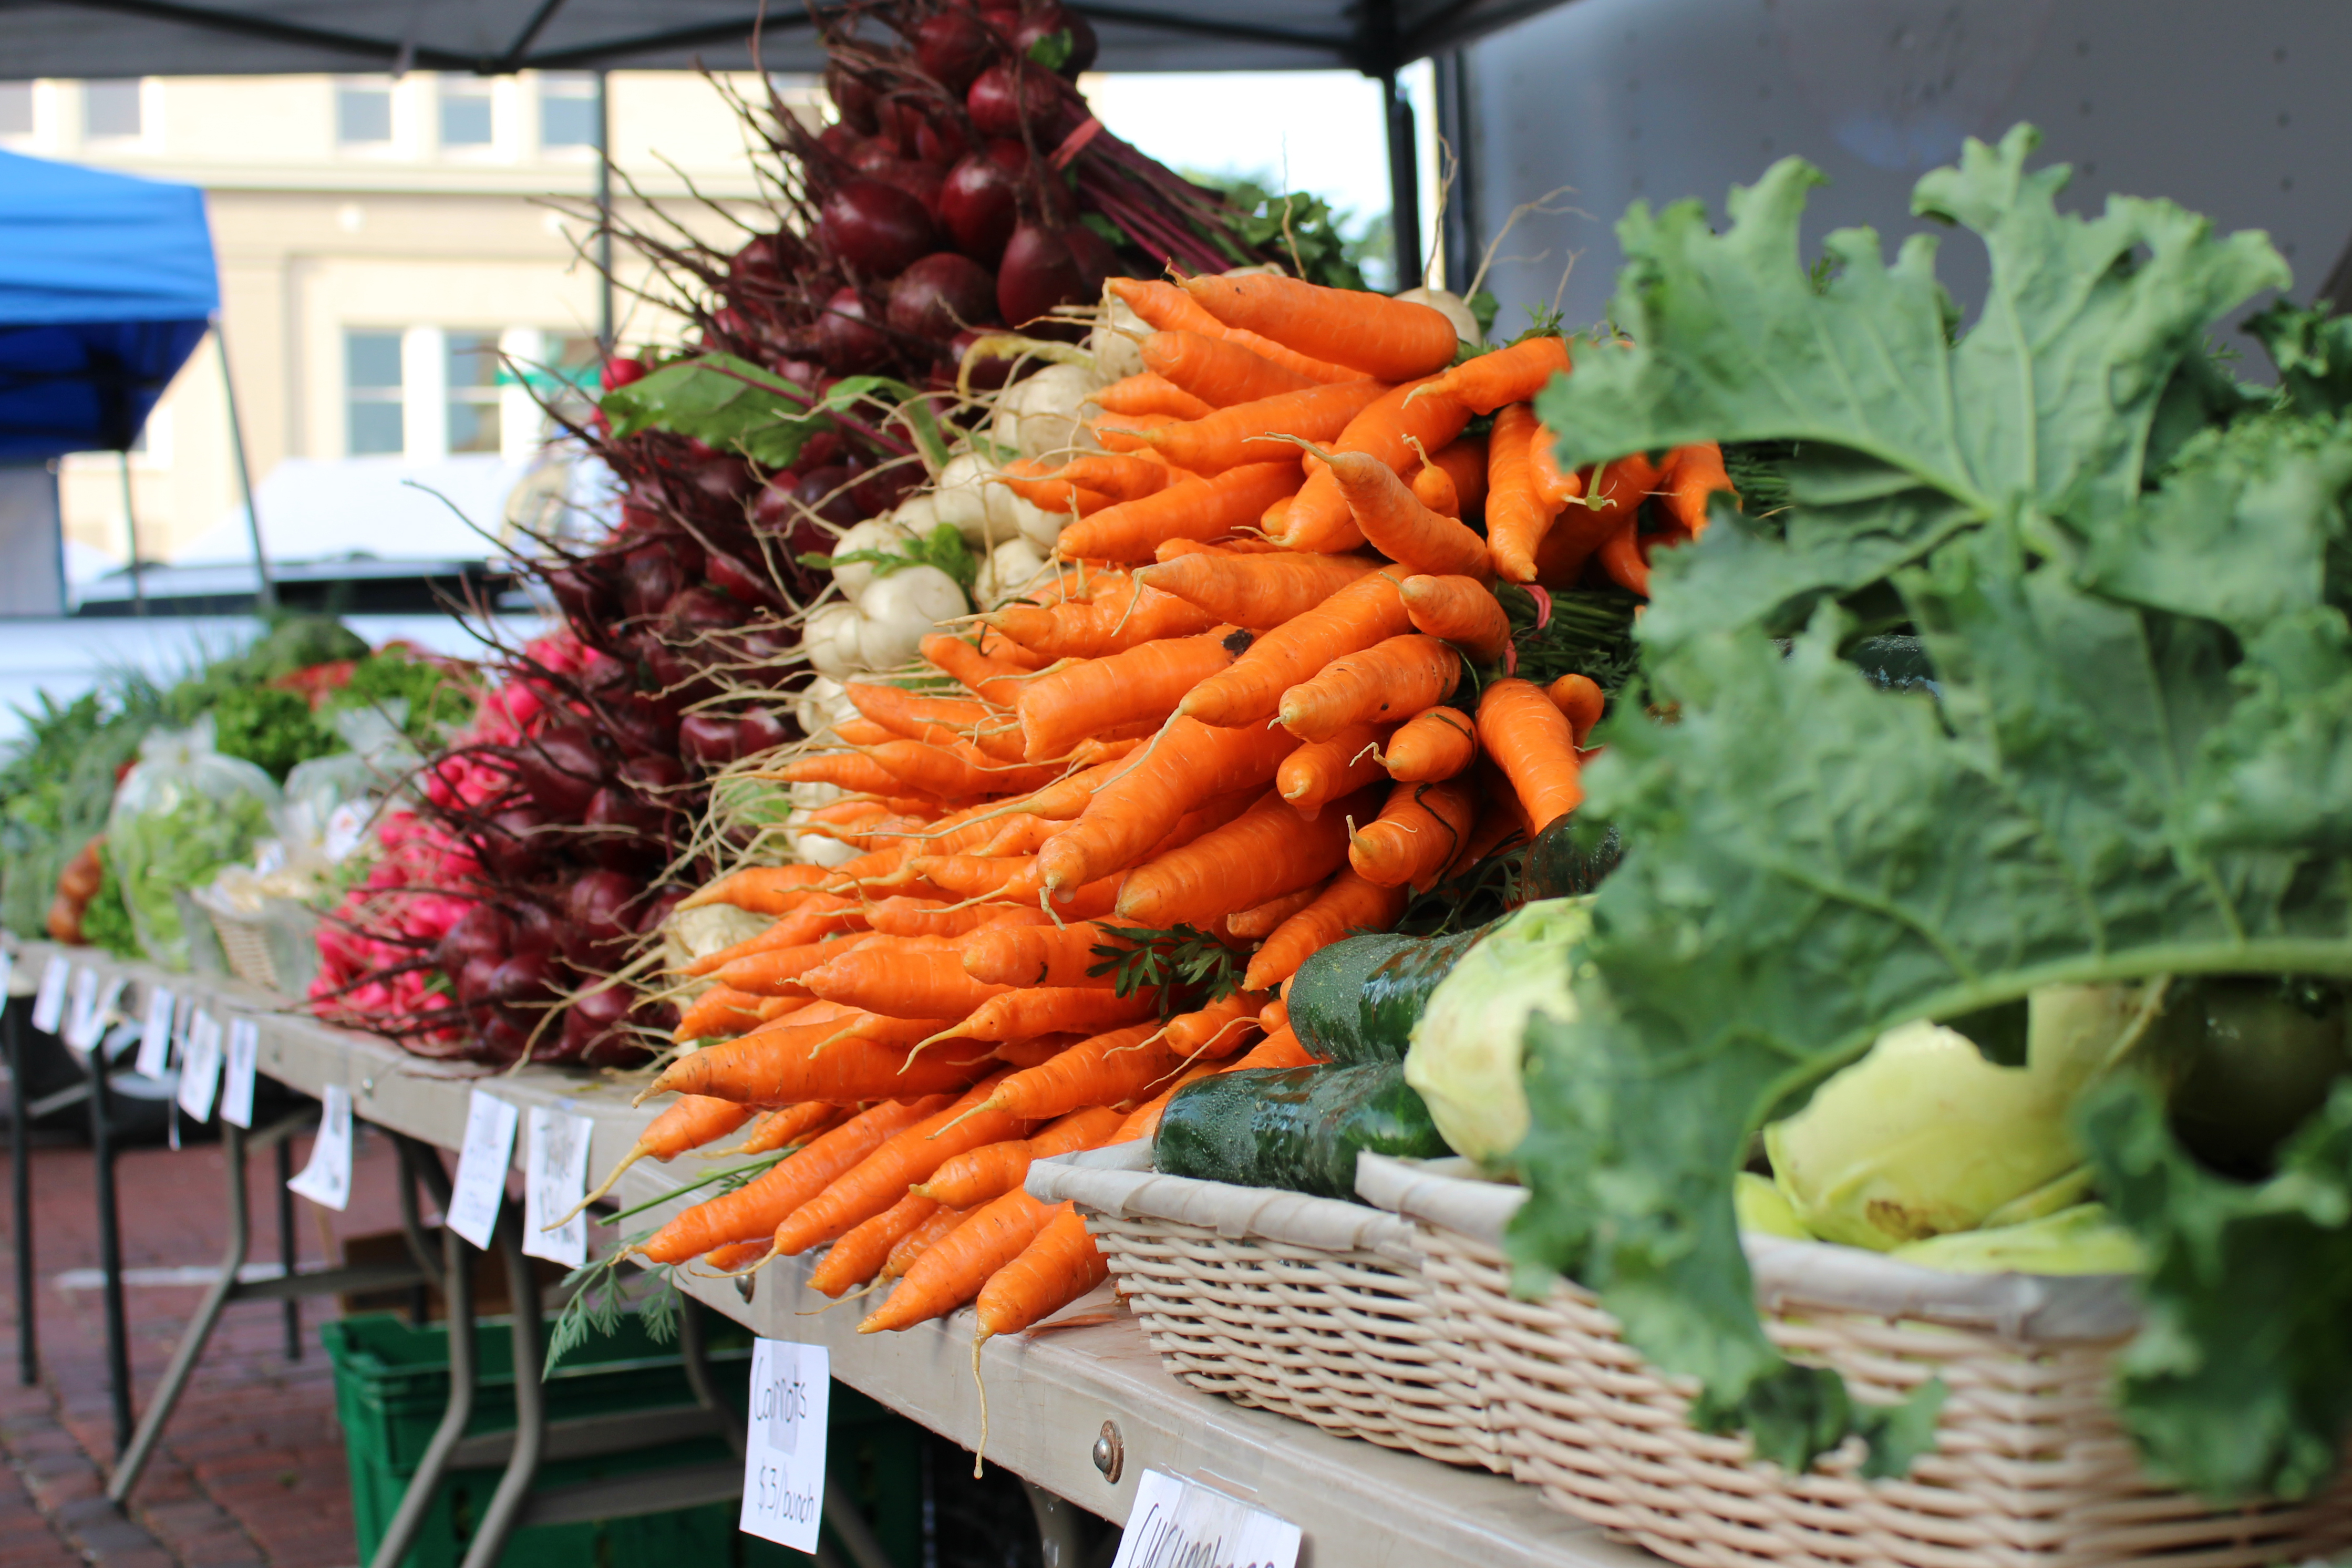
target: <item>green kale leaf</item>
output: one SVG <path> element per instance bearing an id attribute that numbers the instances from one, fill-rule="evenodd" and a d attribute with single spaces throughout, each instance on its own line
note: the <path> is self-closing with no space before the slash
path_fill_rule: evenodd
<path id="1" fill-rule="evenodd" d="M 2063 169 L 2025 173 L 2026 129 L 1922 179 L 1914 205 L 1976 231 L 1991 257 L 1988 305 L 1957 340 L 1923 242 L 1887 268 L 1866 233 L 1832 237 L 1835 273 L 1818 288 L 1799 261 L 1796 226 L 1813 172 L 1791 161 L 1733 199 L 1730 232 L 1711 236 L 1696 205 L 1629 216 L 1619 321 L 1638 346 L 1586 354 L 1541 400 L 1566 463 L 1706 440 L 1788 444 L 1788 490 L 1769 525 L 1723 505 L 1701 543 L 1660 557 L 1639 636 L 1655 716 L 1620 703 L 1601 732 L 1609 752 L 1591 769 L 1583 834 L 1621 833 L 1626 858 L 1599 892 L 1578 1019 L 1529 1031 L 1528 1088 L 1535 1128 L 1517 1158 L 1533 1190 L 1511 1238 L 1525 1276 L 1569 1271 L 1597 1290 L 1645 1355 L 1701 1383 L 1700 1419 L 1750 1433 L 1761 1456 L 1798 1467 L 1859 1429 L 1895 1469 L 1931 1424 L 1920 1401 L 1894 1415 L 1852 1406 L 1832 1373 L 1787 1364 L 1760 1331 L 1730 1195 L 1753 1130 L 1897 1024 L 1999 1008 L 2044 984 L 2200 973 L 2352 973 L 2352 642 L 2339 576 L 2352 452 L 2333 419 L 2218 384 L 2203 339 L 2212 322 L 2286 271 L 2259 236 L 2215 239 L 2203 221 L 2160 202 L 2114 200 L 2095 220 L 2056 212 Z M 2302 1455 L 2340 1447 L 2352 1401 L 2352 1362 L 2232 1364 L 2284 1423 L 2260 1459 L 2210 1455 L 2187 1408 L 2219 1384 L 2174 1391 L 2170 1419 L 2132 1417 L 2154 1463 L 2212 1495 L 2307 1485 Z M 1933 680 L 1874 683 L 1844 656 L 1864 632 L 1914 627 Z M 2148 1292 L 2192 1338 L 2220 1331 L 2209 1278 L 2158 1269 Z M 2313 1275 L 2336 1318 L 2352 1310 L 2352 1271 Z"/>

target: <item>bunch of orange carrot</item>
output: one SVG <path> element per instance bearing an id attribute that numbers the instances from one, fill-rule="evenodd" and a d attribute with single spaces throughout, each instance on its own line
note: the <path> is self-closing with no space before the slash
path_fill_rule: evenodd
<path id="1" fill-rule="evenodd" d="M 1391 928 L 1412 897 L 1576 808 L 1581 748 L 1605 695 L 1580 674 L 1541 687 L 1508 675 L 1515 649 L 1496 580 L 1564 584 L 1593 556 L 1612 575 L 1638 577 L 1642 500 L 1695 535 L 1724 470 L 1712 447 L 1560 476 L 1527 402 L 1570 358 L 1559 338 L 1535 338 L 1457 363 L 1453 324 L 1429 307 L 1263 276 L 1113 285 L 1147 323 L 1146 373 L 1104 390 L 1090 427 L 1106 450 L 1010 479 L 1033 500 L 1073 512 L 1056 572 L 967 637 L 939 633 L 924 643 L 925 680 L 849 686 L 857 716 L 770 774 L 852 791 L 814 825 L 862 851 L 843 866 L 745 868 L 695 894 L 769 918 L 761 934 L 696 962 L 678 1040 L 694 1044 L 647 1091 L 681 1093 L 632 1155 L 668 1158 L 761 1121 L 743 1147 L 795 1150 L 749 1184 L 682 1213 L 637 1248 L 655 1262 L 738 1269 L 828 1246 L 812 1282 L 835 1297 L 871 1282 L 890 1291 L 863 1328 L 901 1328 L 977 1300 L 982 1336 L 1023 1330 L 1100 1282 L 1104 1268 L 1080 1219 L 1023 1191 L 1030 1161 L 1149 1134 L 1174 1088 L 1202 1072 L 1305 1062 L 1277 993 L 1310 954 L 1354 931 Z M 1239 978 L 1220 991 L 1161 972 L 1154 984 L 1122 986 L 1123 955 L 1174 939 L 1221 947 Z"/>

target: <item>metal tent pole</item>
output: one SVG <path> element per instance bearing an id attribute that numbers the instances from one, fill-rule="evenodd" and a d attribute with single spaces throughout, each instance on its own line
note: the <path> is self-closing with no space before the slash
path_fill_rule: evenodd
<path id="1" fill-rule="evenodd" d="M 595 196 L 600 224 L 596 244 L 600 291 L 598 340 L 602 353 L 608 358 L 614 353 L 616 342 L 616 313 L 615 289 L 613 277 L 614 249 L 611 224 L 613 197 L 609 72 L 600 68 L 596 73 L 596 179 Z"/>
<path id="2" fill-rule="evenodd" d="M 129 451 L 118 451 L 119 468 L 124 510 L 131 575 L 136 613 L 142 617 L 149 613 L 143 584 L 143 572 L 141 557 L 141 548 L 133 499 L 133 489 L 129 460 Z"/>
<path id="3" fill-rule="evenodd" d="M 1418 288 L 1423 283 L 1420 208 L 1418 136 L 1414 113 L 1410 99 L 1402 91 L 1396 75 L 1391 70 L 1380 76 L 1385 107 L 1389 168 L 1391 195 L 1391 226 L 1395 259 L 1395 289 L 1402 290 Z"/>
<path id="4" fill-rule="evenodd" d="M 10 1079 L 10 1156 L 14 1228 L 12 1234 L 18 1324 L 17 1340 L 20 1383 L 27 1387 L 37 1384 L 39 1375 L 37 1328 L 29 1153 L 30 1120 L 26 1095 L 25 1009 L 0 996 L 0 1035 L 4 1035 Z"/>
<path id="5" fill-rule="evenodd" d="M 103 1279 L 105 1331 L 115 1456 L 123 1456 L 131 1445 L 134 1429 L 115 1164 L 109 1061 L 103 1039 L 92 1046 L 86 1063 L 90 1075 L 89 1108 L 93 1144 L 100 1263 Z"/>
<path id="6" fill-rule="evenodd" d="M 257 578 L 257 604 L 264 612 L 277 608 L 278 598 L 259 527 L 237 399 L 224 331 L 216 320 L 213 331 L 222 373 L 233 455 L 240 489 L 247 515 L 248 531 Z"/>

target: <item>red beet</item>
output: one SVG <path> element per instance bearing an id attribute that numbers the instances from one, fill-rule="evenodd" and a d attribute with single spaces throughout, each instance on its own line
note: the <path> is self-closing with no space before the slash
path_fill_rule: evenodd
<path id="1" fill-rule="evenodd" d="M 829 64 L 825 73 L 825 87 L 845 124 L 862 134 L 872 135 L 877 128 L 877 112 L 878 100 L 874 89 L 836 59 Z"/>
<path id="2" fill-rule="evenodd" d="M 588 849 L 600 867 L 614 871 L 645 871 L 656 866 L 667 857 L 663 836 L 666 816 L 659 808 L 623 789 L 609 786 L 597 792 L 583 815 L 583 821 L 589 831 Z"/>
<path id="3" fill-rule="evenodd" d="M 815 516 L 844 529 L 863 519 L 853 488 L 856 473 L 845 466 L 831 465 L 807 471 L 795 488 L 794 497 L 804 516 L 813 511 Z"/>
<path id="4" fill-rule="evenodd" d="M 1019 177 L 1027 162 L 1027 152 L 1018 142 L 999 140 L 959 161 L 945 180 L 939 200 L 940 220 L 954 238 L 958 249 L 985 266 L 995 265 L 1019 220 L 1018 199 Z"/>
<path id="5" fill-rule="evenodd" d="M 739 754 L 749 756 L 782 745 L 793 738 L 793 728 L 772 710 L 755 708 L 737 721 Z"/>
<path id="6" fill-rule="evenodd" d="M 1092 66 L 1099 52 L 1098 39 L 1086 17 L 1051 1 L 1027 15 L 1011 35 L 1013 47 L 1025 58 L 1031 58 L 1032 47 L 1039 41 L 1066 30 L 1070 35 L 1070 51 L 1057 69 L 1060 75 L 1073 79 Z"/>
<path id="7" fill-rule="evenodd" d="M 543 950 L 516 953 L 497 966 L 488 978 L 486 988 L 486 999 L 499 1005 L 511 1005 L 545 1001 L 552 997 L 557 977 L 551 954 Z"/>
<path id="8" fill-rule="evenodd" d="M 548 573 L 547 586 L 569 622 L 575 625 L 598 625 L 616 615 L 619 601 L 607 584 L 586 570 L 566 567 Z"/>
<path id="9" fill-rule="evenodd" d="M 562 1034 L 551 1050 L 542 1037 L 541 1054 L 544 1058 L 592 1066 L 616 1065 L 640 1056 L 640 1047 L 626 1026 L 632 1005 L 630 987 L 616 984 L 593 988 L 583 993 L 565 1009 Z"/>
<path id="10" fill-rule="evenodd" d="M 1062 134 L 1063 102 L 1050 73 L 1034 65 L 1024 65 L 1017 71 L 1010 62 L 990 66 L 974 79 L 967 94 L 966 104 L 976 130 L 990 137 L 1019 138 L 1024 119 L 1041 142 L 1049 143 Z"/>
<path id="11" fill-rule="evenodd" d="M 615 356 L 604 361 L 602 375 L 603 385 L 608 392 L 632 384 L 643 378 L 647 373 L 643 361 L 634 357 Z"/>
<path id="12" fill-rule="evenodd" d="M 530 879 L 537 870 L 546 841 L 540 836 L 547 816 L 534 806 L 524 805 L 496 812 L 474 837 L 474 846 L 491 875 L 512 883 Z"/>
<path id="13" fill-rule="evenodd" d="M 1009 379 L 1015 363 L 1012 357 L 1000 354 L 984 354 L 971 363 L 969 385 L 976 389 L 992 390 L 1003 386 Z M 949 357 L 952 366 L 961 368 L 971 349 L 984 333 L 977 330 L 958 334 L 950 343 Z"/>
<path id="14" fill-rule="evenodd" d="M 493 966 L 513 950 L 514 923 L 499 907 L 486 902 L 474 904 L 442 937 L 435 951 L 435 963 L 456 981 L 468 963 L 486 960 Z"/>
<path id="15" fill-rule="evenodd" d="M 997 41 L 974 12 L 951 6 L 934 13 L 917 26 L 913 35 L 914 58 L 919 68 L 953 92 L 962 92 L 987 64 Z"/>
<path id="16" fill-rule="evenodd" d="M 666 608 L 666 617 L 681 639 L 704 632 L 729 629 L 742 623 L 745 608 L 738 602 L 709 587 L 693 586 L 676 595 Z"/>
<path id="17" fill-rule="evenodd" d="M 888 512 L 909 496 L 923 482 L 924 471 L 919 464 L 902 460 L 887 468 L 879 468 L 859 478 L 852 493 L 856 509 L 863 516 L 871 517 Z"/>
<path id="18" fill-rule="evenodd" d="M 639 935 L 648 935 L 656 931 L 688 895 L 690 889 L 671 886 L 649 901 L 638 923 Z"/>
<path id="19" fill-rule="evenodd" d="M 679 734 L 680 746 L 685 754 L 709 767 L 720 767 L 735 762 L 743 754 L 740 748 L 739 728 L 736 722 L 721 716 L 707 713 L 689 715 L 681 724 Z"/>
<path id="20" fill-rule="evenodd" d="M 628 552 L 622 563 L 620 605 L 631 617 L 656 615 L 685 584 L 688 576 L 679 552 L 664 542 L 647 544 Z"/>
<path id="21" fill-rule="evenodd" d="M 893 275 L 934 247 L 935 226 L 921 199 L 907 191 L 868 177 L 850 180 L 824 198 L 819 221 L 821 241 L 828 250 L 862 272 L 877 277 Z"/>
<path id="22" fill-rule="evenodd" d="M 887 304 L 887 323 L 897 331 L 944 342 L 964 330 L 987 322 L 995 311 L 995 280 L 986 268 L 966 256 L 949 250 L 928 256 L 912 264 L 892 285 Z"/>
<path id="23" fill-rule="evenodd" d="M 1025 330 L 1057 305 L 1085 303 L 1098 297 L 1104 279 L 1117 268 L 1116 258 L 1108 245 L 1084 226 L 1076 224 L 1055 229 L 1025 221 L 1018 227 L 1008 245 L 998 273 L 997 300 L 1003 321 L 1017 330 Z"/>
<path id="24" fill-rule="evenodd" d="M 556 814 L 569 814 L 583 807 L 601 784 L 604 772 L 604 761 L 588 731 L 578 725 L 560 725 L 521 742 L 512 750 L 518 781 L 529 791 L 536 804 Z"/>
<path id="25" fill-rule="evenodd" d="M 730 552 L 715 550 L 707 552 L 706 581 L 741 605 L 782 607 L 781 602 L 764 570 Z"/>
<path id="26" fill-rule="evenodd" d="M 635 933 L 635 902 L 644 886 L 633 877 L 616 871 L 602 869 L 583 874 L 567 889 L 564 912 L 569 929 L 565 932 L 566 955 L 584 968 L 595 960 L 614 961 Z"/>
<path id="27" fill-rule="evenodd" d="M 844 287 L 828 300 L 817 327 L 820 348 L 828 367 L 845 376 L 873 370 L 889 356 L 890 340 L 869 323 L 875 315 L 856 289 Z"/>
<path id="28" fill-rule="evenodd" d="M 686 772 L 674 755 L 649 755 L 632 759 L 623 763 L 619 771 L 622 779 L 641 792 L 655 795 L 676 788 L 686 781 Z"/>

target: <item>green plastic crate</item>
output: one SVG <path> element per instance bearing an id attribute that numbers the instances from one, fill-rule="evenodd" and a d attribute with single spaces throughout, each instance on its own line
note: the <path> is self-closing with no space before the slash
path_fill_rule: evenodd
<path id="1" fill-rule="evenodd" d="M 339 1419 L 346 1436 L 359 1562 L 370 1562 L 440 1420 L 448 1394 L 447 1329 L 440 1324 L 415 1327 L 389 1313 L 328 1321 L 320 1331 L 335 1372 Z M 702 1568 L 803 1568 L 814 1559 L 737 1531 L 738 1506 L 731 1501 L 619 1520 L 541 1527 L 516 1531 L 501 1560 L 508 1568 L 622 1568 L 689 1561 Z M 910 1568 L 919 1553 L 920 1479 L 919 1429 L 836 1383 L 832 1392 L 828 1469 L 851 1487 L 895 1562 Z M 693 1395 L 674 1344 L 656 1344 L 632 1314 L 614 1335 L 597 1338 L 569 1354 L 543 1384 L 549 1422 L 692 1404 Z M 500 1477 L 491 1468 L 454 1470 L 445 1478 L 404 1568 L 455 1568 Z M 716 1436 L 648 1449 L 547 1464 L 540 1471 L 541 1487 L 567 1486 L 730 1458 L 724 1439 Z M 468 1437 L 509 1431 L 514 1426 L 512 1343 L 508 1321 L 495 1318 L 476 1325 L 478 1383 Z M 715 1384 L 740 1403 L 748 1382 L 751 1338 L 734 1325 L 714 1325 L 709 1352 Z"/>

